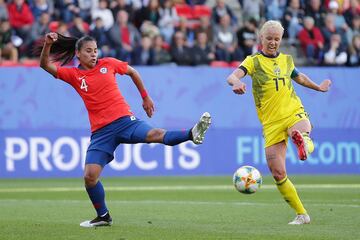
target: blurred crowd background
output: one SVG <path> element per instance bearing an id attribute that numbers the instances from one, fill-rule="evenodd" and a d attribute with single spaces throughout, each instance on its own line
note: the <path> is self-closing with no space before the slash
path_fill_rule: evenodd
<path id="1" fill-rule="evenodd" d="M 97 40 L 100 57 L 114 57 L 128 62 L 133 65 L 153 65 L 172 64 L 192 66 L 202 65 L 219 66 L 237 66 L 245 57 L 254 53 L 261 49 L 257 36 L 259 28 L 264 21 L 271 19 L 281 21 L 285 29 L 281 51 L 293 55 L 296 65 L 327 66 L 360 66 L 360 0 L 214 0 L 62 0 L 0 0 L 0 65 L 5 66 L 22 64 L 36 65 L 39 57 L 32 54 L 32 46 L 48 32 L 55 31 L 63 35 L 78 37 L 88 34 Z"/>

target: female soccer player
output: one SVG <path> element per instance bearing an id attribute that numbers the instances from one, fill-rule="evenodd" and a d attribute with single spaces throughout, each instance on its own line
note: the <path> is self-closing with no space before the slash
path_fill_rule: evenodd
<path id="1" fill-rule="evenodd" d="M 143 101 L 143 107 L 148 117 L 152 117 L 154 110 L 154 105 L 152 100 L 145 89 L 144 85 L 138 72 L 126 63 L 113 58 L 98 59 L 98 51 L 96 41 L 87 35 L 79 39 L 62 36 L 57 33 L 52 32 L 45 35 L 44 45 L 39 45 L 36 49 L 40 54 L 40 66 L 55 77 L 67 82 L 76 90 L 83 100 L 88 112 L 92 132 L 90 145 L 87 150 L 84 176 L 85 186 L 90 199 L 97 213 L 97 217 L 90 221 L 84 221 L 79 225 L 83 227 L 90 227 L 112 225 L 112 219 L 106 206 L 104 189 L 99 179 L 104 166 L 114 159 L 113 154 L 117 146 L 122 143 L 161 143 L 172 146 L 190 140 L 197 144 L 202 144 L 205 134 L 211 123 L 210 113 L 205 112 L 193 128 L 186 131 L 167 131 L 163 129 L 153 128 L 143 121 L 139 120 L 132 114 L 129 106 L 122 96 L 117 84 L 115 76 L 116 73 L 129 75 L 139 91 Z M 81 64 L 76 68 L 57 67 L 49 59 L 50 54 L 54 56 L 53 60 L 65 64 L 72 60 L 75 54 Z"/>
<path id="2" fill-rule="evenodd" d="M 282 38 L 284 30 L 282 26 L 279 22 L 270 20 L 265 23 L 260 31 L 260 39 L 262 46 L 262 51 L 253 55 L 247 57 L 233 73 L 228 76 L 227 80 L 232 89 L 235 94 L 244 94 L 246 91 L 246 86 L 241 80 L 247 73 L 252 77 L 253 94 L 259 119 L 263 127 L 263 134 L 265 141 L 265 150 L 267 162 L 269 168 L 280 192 L 288 204 L 295 209 L 297 215 L 295 219 L 288 224 L 310 224 L 310 218 L 301 201 L 294 186 L 287 176 L 285 164 L 285 159 L 287 144 L 287 139 L 289 135 L 297 147 L 300 160 L 306 160 L 308 155 L 314 150 L 314 146 L 310 138 L 311 124 L 302 104 L 293 87 L 291 79 L 303 86 L 318 91 L 324 92 L 328 91 L 331 83 L 331 80 L 325 80 L 319 85 L 310 80 L 305 74 L 301 73 L 295 68 L 292 57 L 279 52 L 279 48 Z"/>

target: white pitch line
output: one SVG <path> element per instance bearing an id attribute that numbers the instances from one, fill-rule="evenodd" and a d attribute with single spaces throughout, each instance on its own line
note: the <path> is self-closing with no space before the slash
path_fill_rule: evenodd
<path id="1" fill-rule="evenodd" d="M 111 186 L 105 187 L 105 191 L 182 191 L 195 190 L 199 191 L 216 190 L 231 190 L 235 188 L 231 185 L 176 185 L 172 186 L 166 185 L 168 186 Z M 39 187 L 37 188 L 31 187 L 27 188 L 0 188 L 0 193 L 32 192 L 74 192 L 85 191 L 84 187 L 55 187 L 47 188 Z M 358 189 L 360 192 L 360 184 L 299 184 L 294 186 L 298 189 L 316 189 L 314 190 L 323 189 Z M 277 187 L 274 185 L 262 185 L 260 189 L 274 189 Z"/>
<path id="2" fill-rule="evenodd" d="M 245 206 L 266 206 L 283 205 L 283 202 L 267 202 L 269 203 L 254 202 L 236 201 L 238 202 L 230 201 L 227 202 L 223 201 L 191 201 L 187 200 L 183 201 L 178 201 L 168 200 L 170 201 L 162 200 L 137 200 L 133 201 L 121 200 L 108 200 L 107 202 L 111 204 L 137 205 L 153 205 L 157 204 L 160 205 L 222 205 Z M 56 204 L 54 205 L 63 204 L 67 205 L 72 204 L 83 204 L 89 200 L 54 200 L 38 199 L 34 200 L 30 199 L 0 199 L 0 203 L 4 204 L 11 203 L 16 205 L 20 203 L 25 204 Z M 360 208 L 360 205 L 350 204 L 343 204 L 345 203 L 340 204 L 336 203 L 316 203 L 308 202 L 307 205 L 322 207 L 333 207 L 356 208 Z"/>

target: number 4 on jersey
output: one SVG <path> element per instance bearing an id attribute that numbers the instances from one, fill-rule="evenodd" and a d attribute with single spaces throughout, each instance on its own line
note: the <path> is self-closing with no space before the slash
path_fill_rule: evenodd
<path id="1" fill-rule="evenodd" d="M 80 89 L 84 90 L 84 88 L 87 93 L 88 89 L 88 85 L 86 83 L 85 78 L 80 79 L 82 80 L 81 84 Z"/>

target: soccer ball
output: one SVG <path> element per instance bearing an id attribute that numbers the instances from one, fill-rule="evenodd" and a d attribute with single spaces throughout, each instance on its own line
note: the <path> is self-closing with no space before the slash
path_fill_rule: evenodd
<path id="1" fill-rule="evenodd" d="M 252 194 L 256 192 L 260 187 L 262 183 L 262 177 L 259 171 L 255 168 L 251 166 L 243 166 L 236 170 L 236 171 L 233 176 L 233 183 L 237 191 L 238 191 L 245 194 Z"/>

